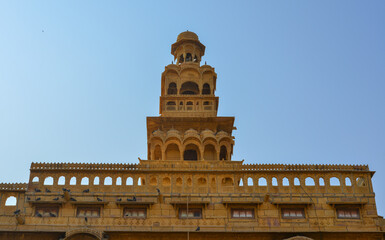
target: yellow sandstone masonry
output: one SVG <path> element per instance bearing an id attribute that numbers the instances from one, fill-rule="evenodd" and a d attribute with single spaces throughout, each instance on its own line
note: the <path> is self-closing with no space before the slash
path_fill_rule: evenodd
<path id="1" fill-rule="evenodd" d="M 377 213 L 372 183 L 373 172 L 365 165 L 318 165 L 246 164 L 242 161 L 231 160 L 235 141 L 231 131 L 236 130 L 233 117 L 217 117 L 219 98 L 215 95 L 217 76 L 214 68 L 201 61 L 206 49 L 195 33 L 186 31 L 178 35 L 177 40 L 171 47 L 171 53 L 174 57 L 173 63 L 166 66 L 161 76 L 160 116 L 147 117 L 147 160 L 140 159 L 137 164 L 31 163 L 29 183 L 0 183 L 0 239 L 57 240 L 87 240 L 168 239 L 225 240 L 229 239 L 288 240 L 384 240 L 385 222 Z"/>

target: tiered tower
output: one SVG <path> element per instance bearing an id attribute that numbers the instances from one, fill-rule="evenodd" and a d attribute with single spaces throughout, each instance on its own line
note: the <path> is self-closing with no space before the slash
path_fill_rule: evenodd
<path id="1" fill-rule="evenodd" d="M 374 172 L 364 165 L 297 165 L 275 164 L 245 164 L 241 161 L 230 160 L 234 143 L 232 135 L 234 117 L 217 117 L 218 99 L 215 95 L 216 73 L 212 67 L 200 64 L 205 48 L 193 32 L 182 32 L 172 46 L 171 52 L 176 60 L 176 64 L 167 65 L 162 75 L 162 88 L 160 100 L 160 117 L 147 117 L 148 159 L 134 164 L 73 163 L 31 163 L 29 181 L 25 183 L 0 183 L 0 239 L 57 240 L 131 240 L 154 239 L 230 240 L 234 239 L 267 240 L 385 240 L 385 220 L 377 214 L 374 191 L 371 180 Z"/>
<path id="2" fill-rule="evenodd" d="M 234 143 L 232 135 L 234 121 L 234 117 L 217 117 L 218 99 L 215 94 L 217 74 L 215 72 L 214 68 L 206 64 L 201 65 L 201 60 L 205 51 L 205 47 L 199 40 L 198 36 L 192 32 L 186 31 L 178 35 L 177 40 L 171 47 L 171 53 L 176 61 L 176 64 L 171 64 L 165 67 L 161 80 L 160 117 L 147 117 L 148 145 L 148 160 L 175 161 L 206 161 L 231 160 L 232 151 Z"/>

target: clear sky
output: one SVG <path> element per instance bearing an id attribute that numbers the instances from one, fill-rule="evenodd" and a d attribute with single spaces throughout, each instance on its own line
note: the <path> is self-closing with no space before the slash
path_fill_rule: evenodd
<path id="1" fill-rule="evenodd" d="M 196 32 L 206 47 L 206 54 L 202 60 L 215 67 L 218 75 L 216 95 L 220 97 L 219 115 L 236 117 L 235 143 L 233 160 L 245 159 L 245 163 L 267 163 L 368 164 L 376 173 L 373 178 L 379 214 L 385 215 L 385 1 L 325 0 L 321 1 L 71 1 L 0 1 L 0 182 L 28 182 L 30 162 L 136 163 L 138 157 L 146 160 L 146 116 L 157 116 L 159 111 L 160 79 L 165 65 L 171 63 L 170 47 L 180 32 L 187 30 Z"/>

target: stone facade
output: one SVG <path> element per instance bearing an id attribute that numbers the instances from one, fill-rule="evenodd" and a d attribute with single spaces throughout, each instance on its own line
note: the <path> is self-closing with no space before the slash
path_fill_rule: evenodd
<path id="1" fill-rule="evenodd" d="M 206 48 L 193 32 L 183 32 L 178 37 L 171 50 L 177 63 L 166 66 L 161 78 L 160 117 L 147 117 L 148 160 L 141 160 L 136 164 L 31 163 L 29 183 L 0 184 L 0 239 L 59 239 L 66 240 L 87 239 L 112 240 L 135 239 L 232 239 L 295 240 L 348 239 L 377 240 L 384 239 L 385 227 L 383 218 L 377 215 L 375 199 L 371 179 L 374 173 L 366 165 L 309 165 L 249 164 L 231 159 L 234 143 L 232 132 L 234 128 L 234 117 L 217 117 L 218 99 L 215 95 L 217 74 L 211 66 L 199 64 Z"/>

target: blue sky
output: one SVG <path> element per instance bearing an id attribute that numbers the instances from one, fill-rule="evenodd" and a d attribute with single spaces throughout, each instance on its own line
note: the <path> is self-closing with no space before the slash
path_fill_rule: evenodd
<path id="1" fill-rule="evenodd" d="M 219 115 L 236 117 L 235 145 L 233 159 L 253 163 L 271 163 L 368 164 L 376 173 L 373 178 L 379 214 L 385 214 L 385 163 L 385 1 L 342 1 L 195 1 L 191 3 L 176 1 L 0 1 L 0 140 L 1 182 L 27 182 L 30 162 L 97 162 L 136 163 L 138 157 L 146 159 L 146 116 L 157 116 L 159 110 L 160 78 L 165 65 L 171 63 L 170 47 L 180 32 L 187 30 L 196 32 L 206 47 L 204 61 L 216 68 L 218 76 L 216 95 L 220 97 Z"/>

